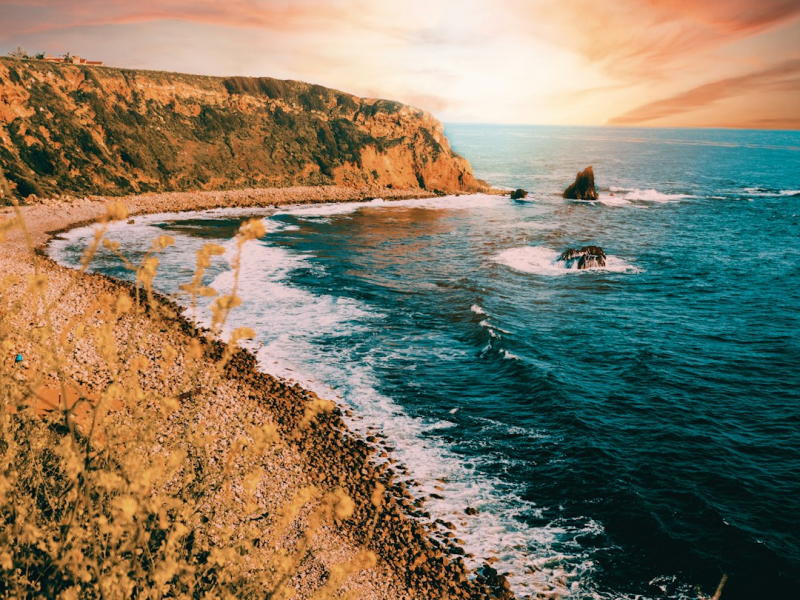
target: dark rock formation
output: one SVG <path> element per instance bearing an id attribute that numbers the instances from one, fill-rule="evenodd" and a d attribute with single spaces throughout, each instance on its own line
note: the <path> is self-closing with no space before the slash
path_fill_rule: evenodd
<path id="1" fill-rule="evenodd" d="M 513 200 L 522 199 L 526 198 L 528 194 L 525 190 L 521 189 L 517 189 L 511 193 L 510 198 Z"/>
<path id="2" fill-rule="evenodd" d="M 595 186 L 594 179 L 593 167 L 589 166 L 585 170 L 578 173 L 574 183 L 567 188 L 563 193 L 563 197 L 566 199 L 597 200 L 598 196 Z"/>
<path id="3" fill-rule="evenodd" d="M 576 261 L 578 270 L 584 269 L 602 267 L 606 267 L 606 256 L 602 248 L 598 246 L 587 246 L 578 250 L 574 249 L 568 249 L 560 255 L 558 260 L 565 262 L 566 268 L 571 268 Z"/>

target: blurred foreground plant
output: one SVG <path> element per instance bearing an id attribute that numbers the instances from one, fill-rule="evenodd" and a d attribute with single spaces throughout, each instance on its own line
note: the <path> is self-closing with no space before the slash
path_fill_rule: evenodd
<path id="1" fill-rule="evenodd" d="M 236 349 L 238 341 L 254 334 L 245 328 L 234 331 L 222 355 L 213 361 L 207 344 L 195 338 L 183 346 L 160 343 L 157 362 L 137 342 L 144 319 L 154 330 L 169 331 L 169 310 L 153 293 L 159 253 L 175 241 L 161 235 L 137 266 L 130 263 L 105 236 L 110 221 L 128 218 L 123 204 L 110 205 L 72 283 L 55 290 L 38 268 L 29 235 L 25 233 L 34 269 L 26 282 L 9 275 L 0 280 L 0 598 L 232 598 L 251 597 L 288 598 L 295 594 L 291 584 L 316 534 L 324 527 L 352 516 L 354 502 L 342 492 L 306 487 L 295 492 L 278 511 L 262 520 L 263 468 L 284 445 L 275 426 L 266 421 L 234 434 L 218 452 L 203 427 L 202 402 L 196 398 L 198 389 L 212 390 L 224 386 L 223 367 Z M 101 247 L 120 256 L 136 276 L 135 292 L 119 291 L 83 300 L 84 308 L 64 323 L 57 313 Z M 231 310 L 240 303 L 236 293 L 243 244 L 264 235 L 263 223 L 253 219 L 243 225 L 237 237 L 233 290 L 212 302 L 212 333 L 219 335 Z M 316 600 L 337 595 L 349 574 L 375 565 L 375 554 L 362 550 L 349 561 L 332 568 L 326 583 L 311 596 Z M 203 272 L 223 249 L 210 243 L 198 252 L 196 276 L 183 288 L 196 309 L 198 297 L 214 297 L 216 292 L 202 285 Z M 69 360 L 78 352 L 93 356 L 96 376 L 88 389 L 72 390 Z M 299 428 L 307 428 L 318 415 L 333 408 L 332 402 L 310 400 Z M 50 412 L 41 411 L 41 389 L 57 389 L 59 400 Z M 22 340 L 29 349 L 28 369 L 21 369 L 11 360 Z M 38 321 L 21 336 L 19 314 Z M 25 227 L 18 210 L 16 221 L 3 227 Z M 291 535 L 300 517 L 303 528 Z"/>

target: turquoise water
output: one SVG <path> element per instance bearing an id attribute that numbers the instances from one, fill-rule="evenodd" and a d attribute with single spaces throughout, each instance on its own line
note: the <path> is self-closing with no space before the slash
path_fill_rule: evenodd
<path id="1" fill-rule="evenodd" d="M 499 185 L 532 191 L 526 202 L 483 196 L 250 211 L 265 218 L 268 236 L 247 248 L 240 287 L 244 302 L 231 326 L 247 324 L 259 333 L 255 350 L 264 369 L 298 381 L 355 408 L 350 425 L 359 432 L 384 431 L 420 493 L 435 494 L 426 505 L 433 517 L 454 522 L 476 566 L 493 554 L 521 596 L 557 589 L 572 598 L 697 598 L 697 588 L 710 595 L 723 573 L 730 575 L 723 599 L 794 598 L 800 589 L 800 267 L 796 257 L 800 230 L 800 133 L 451 125 L 446 129 L 455 149 L 471 161 L 477 175 Z M 134 259 L 158 233 L 174 235 L 179 243 L 162 256 L 160 286 L 171 293 L 191 275 L 195 249 L 209 240 L 227 244 L 244 214 L 240 210 L 140 218 L 111 232 Z M 556 261 L 562 249 L 600 244 L 610 257 L 606 269 L 577 272 Z M 601 198 L 592 204 L 563 200 L 559 194 L 581 168 L 593 164 Z M 52 245 L 54 256 L 75 265 L 89 232 L 78 229 Z M 230 264 L 223 258 L 208 275 L 212 286 L 221 290 L 231 284 Z M 94 267 L 113 276 L 128 276 L 114 258 L 102 256 Z M 479 509 L 478 516 L 465 515 L 467 505 Z"/>

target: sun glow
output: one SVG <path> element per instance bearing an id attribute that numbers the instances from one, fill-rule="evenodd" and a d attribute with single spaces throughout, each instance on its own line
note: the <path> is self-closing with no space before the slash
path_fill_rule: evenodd
<path id="1" fill-rule="evenodd" d="M 221 3 L 205 0 L 70 2 L 14 0 L 0 4 L 0 50 L 7 51 L 19 44 L 29 50 L 59 54 L 67 51 L 97 58 L 115 66 L 219 75 L 271 76 L 309 81 L 363 95 L 396 99 L 428 109 L 445 121 L 457 121 L 648 126 L 716 126 L 780 128 L 800 128 L 800 3 L 784 0 L 714 0 L 707 2 L 652 0 L 566 0 L 556 3 L 543 0 L 452 0 L 403 2 L 342 0 L 237 0 Z"/>

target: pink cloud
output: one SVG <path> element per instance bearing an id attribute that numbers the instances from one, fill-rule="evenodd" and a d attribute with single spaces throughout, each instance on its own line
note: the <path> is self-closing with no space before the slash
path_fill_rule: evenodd
<path id="1" fill-rule="evenodd" d="M 787 25 L 800 17 L 800 2 L 792 0 L 561 0 L 557 3 L 533 0 L 506 0 L 506 4 L 520 15 L 531 34 L 572 49 L 593 63 L 599 63 L 612 75 L 636 79 L 657 78 L 669 67 L 678 62 L 697 58 L 699 54 L 727 45 L 769 29 Z"/>
<path id="2" fill-rule="evenodd" d="M 326 3 L 319 0 L 292 2 L 273 0 L 227 0 L 223 2 L 211 0 L 142 0 L 138 2 L 130 2 L 122 0 L 86 0 L 82 2 L 61 2 L 57 0 L 39 0 L 34 2 L 18 2 L 6 3 L 16 7 L 17 28 L 27 34 L 78 27 L 142 23 L 169 20 L 175 20 L 237 28 L 292 29 L 307 29 L 316 24 L 321 26 L 333 19 L 342 19 L 348 16 L 347 5 L 341 2 Z"/>
<path id="3" fill-rule="evenodd" d="M 791 59 L 766 69 L 739 76 L 727 78 L 705 84 L 667 98 L 647 103 L 610 120 L 609 124 L 620 125 L 635 125 L 668 118 L 716 103 L 726 99 L 756 93 L 762 94 L 770 92 L 795 92 L 800 90 L 800 59 Z M 788 127 L 795 126 L 800 119 L 799 115 L 787 119 L 784 125 Z"/>

